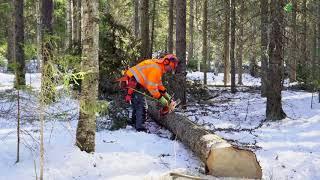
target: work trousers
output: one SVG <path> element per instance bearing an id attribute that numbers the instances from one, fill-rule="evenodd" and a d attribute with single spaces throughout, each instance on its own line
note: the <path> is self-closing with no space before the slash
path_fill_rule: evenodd
<path id="1" fill-rule="evenodd" d="M 135 125 L 135 127 L 137 130 L 146 128 L 144 126 L 144 122 L 146 121 L 147 117 L 147 108 L 148 108 L 145 95 L 141 94 L 142 93 L 143 93 L 144 89 L 138 84 L 137 89 L 140 92 L 135 92 L 134 91 L 132 98 L 132 120 Z"/>

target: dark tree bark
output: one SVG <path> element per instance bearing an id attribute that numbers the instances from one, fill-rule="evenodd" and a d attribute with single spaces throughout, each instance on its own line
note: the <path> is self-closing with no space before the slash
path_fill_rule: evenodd
<path id="1" fill-rule="evenodd" d="M 190 40 L 188 52 L 188 61 L 191 62 L 189 61 L 193 60 L 193 52 L 194 36 L 194 0 L 190 0 L 190 6 L 189 23 L 189 32 Z"/>
<path id="2" fill-rule="evenodd" d="M 284 0 L 272 0 L 270 9 L 271 19 L 271 28 L 269 48 L 269 61 L 268 76 L 267 99 L 266 118 L 269 120 L 280 120 L 286 117 L 286 115 L 282 109 L 281 94 L 282 87 L 281 83 L 282 79 L 282 72 L 281 72 L 283 60 L 283 37 L 284 29 L 283 25 L 284 17 L 283 10 L 284 4 Z"/>
<path id="3" fill-rule="evenodd" d="M 229 83 L 230 79 L 230 48 L 229 44 L 230 38 L 230 0 L 225 0 L 224 10 L 225 21 L 224 38 L 224 57 L 223 55 L 224 63 L 224 85 L 226 85 Z"/>
<path id="4" fill-rule="evenodd" d="M 78 124 L 77 128 L 76 141 L 77 146 L 83 151 L 90 152 L 95 151 L 95 143 L 96 121 L 96 114 L 95 109 L 96 105 L 96 101 L 98 94 L 98 88 L 99 66 L 98 60 L 99 42 L 99 13 L 98 9 L 99 5 L 99 0 L 82 0 L 82 6 L 83 10 L 82 19 L 82 42 L 83 46 L 82 53 L 82 71 L 87 73 L 82 81 L 81 87 L 80 106 L 80 112 Z"/>
<path id="5" fill-rule="evenodd" d="M 72 0 L 67 0 L 66 5 L 67 3 L 66 10 L 66 30 L 65 47 L 66 49 L 70 49 L 71 48 L 72 40 L 72 10 L 70 9 L 74 8 L 72 6 Z"/>
<path id="6" fill-rule="evenodd" d="M 168 33 L 168 53 L 173 53 L 173 36 L 174 20 L 174 0 L 169 0 L 169 15 L 168 20 L 169 24 Z"/>
<path id="7" fill-rule="evenodd" d="M 46 104 L 47 104 L 53 101 L 55 96 L 53 91 L 54 87 L 52 80 L 53 76 L 52 69 L 50 66 L 50 61 L 52 61 L 53 54 L 52 53 L 53 48 L 52 45 L 52 40 L 53 30 L 52 26 L 53 16 L 53 0 L 41 0 L 41 40 L 42 40 L 41 47 L 42 66 L 41 83 L 41 99 L 40 122 L 41 122 L 40 135 L 40 179 L 43 180 L 44 170 L 44 124 L 45 118 L 44 111 Z"/>
<path id="8" fill-rule="evenodd" d="M 230 53 L 231 71 L 231 92 L 234 93 L 236 92 L 235 73 L 235 41 L 235 37 L 236 19 L 236 2 L 235 0 L 231 0 L 231 49 Z"/>
<path id="9" fill-rule="evenodd" d="M 81 53 L 81 0 L 73 0 L 73 7 L 74 19 L 73 17 L 74 23 L 74 31 L 73 29 L 74 35 L 74 40 L 73 44 L 75 49 L 77 53 Z"/>
<path id="10" fill-rule="evenodd" d="M 251 51 L 252 51 L 250 54 L 250 62 L 249 67 L 250 75 L 253 77 L 257 77 L 257 73 L 256 68 L 257 64 L 256 66 L 256 55 L 254 51 L 254 46 L 250 46 L 252 47 Z"/>
<path id="11" fill-rule="evenodd" d="M 317 46 L 317 52 L 318 56 L 317 54 L 318 62 L 317 60 L 318 66 L 319 68 L 320 64 L 320 1 L 318 1 L 317 6 L 317 13 L 318 11 L 317 16 L 318 14 L 317 19 L 317 27 L 318 31 L 317 40 L 318 45 Z M 320 89 L 319 91 L 319 104 L 320 102 Z M 320 79 L 320 74 L 319 72 L 318 78 Z"/>
<path id="12" fill-rule="evenodd" d="M 151 58 L 150 50 L 150 46 L 149 23 L 149 0 L 141 0 L 141 34 L 140 36 L 142 40 L 141 51 L 141 59 L 144 59 Z"/>
<path id="13" fill-rule="evenodd" d="M 157 8 L 157 0 L 154 0 L 153 2 L 152 17 L 152 21 L 151 36 L 151 41 L 150 50 L 150 54 L 152 54 L 153 53 L 154 39 L 155 23 L 157 15 L 156 6 Z"/>
<path id="14" fill-rule="evenodd" d="M 296 25 L 297 17 L 297 0 L 292 0 L 293 7 L 292 14 L 292 23 L 291 27 L 292 31 L 292 35 L 291 40 L 292 38 L 291 45 L 291 49 L 290 47 L 291 52 L 289 67 L 289 76 L 290 82 L 294 82 L 296 81 L 297 71 L 297 53 L 298 49 L 297 38 L 297 23 Z"/>
<path id="15" fill-rule="evenodd" d="M 71 6 L 71 33 L 72 31 L 71 39 L 71 43 L 73 48 L 75 47 L 76 41 L 76 32 L 77 24 L 76 20 L 77 22 L 76 16 L 77 12 L 76 1 L 78 0 L 70 0 Z"/>
<path id="16" fill-rule="evenodd" d="M 42 75 L 41 88 L 42 98 L 43 100 L 46 104 L 52 102 L 54 99 L 54 86 L 52 82 L 53 74 L 50 62 L 53 58 L 52 49 L 53 51 L 53 44 L 52 40 L 53 30 L 52 24 L 53 20 L 53 0 L 42 0 L 41 7 L 41 36 L 42 44 L 41 42 L 42 66 L 42 72 L 41 77 Z"/>
<path id="17" fill-rule="evenodd" d="M 242 22 L 244 21 L 244 16 L 245 0 L 240 0 L 241 5 L 240 6 L 240 12 L 239 10 L 240 19 L 238 27 L 239 27 L 239 32 L 238 41 L 237 46 L 238 44 L 237 57 L 236 55 L 238 62 L 237 60 L 238 72 L 238 83 L 239 85 L 243 85 L 242 79 L 243 69 L 242 67 L 243 63 L 243 41 L 244 31 L 244 27 Z"/>
<path id="18" fill-rule="evenodd" d="M 15 68 L 16 77 L 15 82 L 15 86 L 16 88 L 20 88 L 20 86 L 24 86 L 26 85 L 25 76 L 25 64 L 24 45 L 24 1 L 22 0 L 14 0 L 14 8 L 15 26 L 14 31 L 15 29 L 15 36 L 14 34 L 15 41 L 14 46 L 15 44 L 15 55 L 14 55 L 16 70 Z"/>
<path id="19" fill-rule="evenodd" d="M 307 50 L 307 18 L 307 0 L 303 0 L 302 9 L 303 28 L 302 37 L 302 58 L 298 58 L 301 59 L 302 59 L 300 63 L 302 66 L 304 73 L 302 73 L 306 75 L 308 59 Z M 304 79 L 304 81 L 308 81 L 305 79 Z M 306 79 L 306 76 L 304 76 L 305 77 Z"/>
<path id="20" fill-rule="evenodd" d="M 175 84 L 176 84 L 175 89 L 176 97 L 180 99 L 182 103 L 182 105 L 186 105 L 186 1 L 184 0 L 176 0 L 176 53 L 177 57 L 180 61 L 176 71 Z M 176 85 L 179 84 L 179 86 Z"/>
<path id="21" fill-rule="evenodd" d="M 42 51 L 42 37 L 41 33 L 42 29 L 41 20 L 42 15 L 41 14 L 41 8 L 42 0 L 37 0 L 36 3 L 36 11 L 37 31 L 37 71 L 39 72 L 41 71 L 41 67 Z M 69 39 L 71 40 L 71 33 Z M 71 42 L 70 40 L 69 44 Z"/>
<path id="22" fill-rule="evenodd" d="M 140 5 L 139 0 L 134 0 L 134 15 L 135 13 L 134 18 L 134 33 L 136 38 L 139 38 L 139 32 L 140 34 L 139 29 L 139 3 Z"/>
<path id="23" fill-rule="evenodd" d="M 319 66 L 318 62 L 319 56 L 319 52 L 317 51 L 320 51 L 319 46 L 318 38 L 319 38 L 318 26 L 320 23 L 316 20 L 320 20 L 319 15 L 320 17 L 320 14 L 317 14 L 320 12 L 319 8 L 320 2 L 317 0 L 313 0 L 312 3 L 313 4 L 312 8 L 312 12 L 315 16 L 315 18 L 313 22 L 312 21 L 313 29 L 313 35 L 312 39 L 313 43 L 312 52 L 312 78 L 313 80 L 318 79 L 320 74 L 318 70 L 320 66 Z"/>
<path id="24" fill-rule="evenodd" d="M 264 97 L 266 96 L 267 86 L 267 79 L 268 57 L 267 58 L 268 50 L 268 7 L 269 5 L 268 0 L 260 0 L 261 20 L 261 96 Z"/>
<path id="25" fill-rule="evenodd" d="M 207 67 L 208 51 L 207 53 L 208 49 L 207 37 L 208 39 L 207 33 L 208 15 L 208 1 L 206 0 L 204 0 L 203 13 L 203 25 L 202 23 L 203 29 L 202 28 L 203 34 L 203 48 L 202 53 L 204 66 L 203 72 L 204 70 L 204 84 L 207 85 L 207 71 L 208 65 Z"/>
<path id="26" fill-rule="evenodd" d="M 7 28 L 7 34 L 8 38 L 7 41 L 8 45 L 7 48 L 7 52 L 6 57 L 8 61 L 8 66 L 7 70 L 10 72 L 14 72 L 13 65 L 15 61 L 15 57 L 14 59 L 15 53 L 15 49 L 14 51 L 15 45 L 14 46 L 15 40 L 15 30 L 14 13 L 14 1 L 11 0 L 10 3 L 10 10 L 11 10 L 10 14 L 12 18 L 8 18 L 9 20 L 9 24 Z"/>
<path id="27" fill-rule="evenodd" d="M 312 38 L 312 60 L 311 64 L 312 66 L 311 65 L 312 75 L 312 79 L 315 80 L 317 75 L 316 73 L 317 67 L 317 22 L 312 22 L 312 29 L 313 33 Z M 315 8 L 313 10 L 315 13 L 317 9 Z"/>

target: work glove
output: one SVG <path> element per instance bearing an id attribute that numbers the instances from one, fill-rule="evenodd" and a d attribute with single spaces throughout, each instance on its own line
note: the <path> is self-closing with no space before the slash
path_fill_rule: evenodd
<path id="1" fill-rule="evenodd" d="M 127 94 L 125 97 L 125 100 L 126 102 L 131 104 L 132 96 Z"/>
<path id="2" fill-rule="evenodd" d="M 163 97 L 169 101 L 171 101 L 172 98 L 166 91 L 163 96 Z"/>
<path id="3" fill-rule="evenodd" d="M 169 104 L 167 99 L 163 96 L 162 95 L 159 99 L 159 103 L 164 107 L 168 106 Z"/>

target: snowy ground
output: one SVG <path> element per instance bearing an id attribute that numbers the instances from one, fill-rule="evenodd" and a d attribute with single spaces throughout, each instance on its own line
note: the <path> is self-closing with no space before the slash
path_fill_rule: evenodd
<path id="1" fill-rule="evenodd" d="M 317 101 L 318 96 L 314 96 L 313 108 L 310 107 L 312 94 L 307 92 L 283 91 L 283 107 L 288 116 L 285 120 L 277 122 L 264 122 L 266 99 L 260 97 L 259 92 L 255 91 L 240 92 L 234 95 L 219 88 L 210 87 L 210 92 L 218 97 L 202 102 L 190 102 L 188 109 L 184 112 L 189 118 L 224 137 L 242 145 L 252 146 L 263 169 L 263 179 L 294 179 L 313 180 L 320 179 L 320 105 Z M 96 154 L 87 154 L 80 151 L 74 146 L 76 123 L 76 117 L 71 117 L 67 114 L 77 110 L 77 102 L 70 99 L 64 99 L 49 110 L 51 114 L 56 109 L 66 111 L 66 117 L 62 118 L 69 121 L 51 121 L 46 123 L 46 160 L 45 179 L 160 179 L 165 177 L 168 172 L 177 171 L 199 175 L 203 168 L 199 160 L 184 146 L 180 143 L 154 134 L 139 133 L 128 127 L 118 131 L 101 131 L 96 134 Z M 35 179 L 34 159 L 38 167 L 38 141 L 39 135 L 37 123 L 23 124 L 21 158 L 20 163 L 15 164 L 16 149 L 15 120 L 12 119 L 16 113 L 7 109 L 15 109 L 13 102 L 5 98 L 0 99 L 0 112 L 7 110 L 8 114 L 0 114 L 0 179 Z M 4 94 L 4 89 L 8 94 L 12 86 L 13 76 L 0 73 L 0 93 Z M 260 80 L 245 74 L 243 79 L 244 85 L 253 86 L 260 86 Z M 39 74 L 28 74 L 27 78 L 34 88 L 40 88 Z M 222 84 L 222 75 L 215 76 L 209 72 L 208 77 L 209 85 Z M 25 99 L 22 103 L 26 110 L 36 109 L 36 105 L 27 103 L 29 96 L 24 94 Z M 199 72 L 189 73 L 187 78 L 201 80 L 203 74 Z M 32 112 L 23 114 L 26 118 Z M 13 117 L 8 119 L 2 117 Z"/>
<path id="2" fill-rule="evenodd" d="M 83 180 L 92 179 L 164 179 L 169 178 L 168 174 L 171 172 L 181 172 L 196 175 L 202 171 L 202 165 L 198 158 L 182 144 L 175 140 L 170 140 L 169 132 L 151 125 L 150 130 L 157 134 L 150 134 L 142 132 L 136 132 L 130 125 L 125 129 L 114 131 L 100 131 L 96 133 L 96 152 L 93 154 L 88 154 L 80 151 L 75 145 L 75 139 L 77 119 L 73 114 L 78 114 L 78 105 L 76 101 L 68 98 L 62 98 L 62 100 L 52 105 L 47 111 L 51 120 L 46 123 L 45 138 L 45 179 L 59 180 L 70 179 L 79 179 Z M 15 165 L 16 157 L 16 113 L 17 105 L 16 101 L 12 98 L 16 91 L 11 91 L 14 79 L 12 74 L 6 74 L 0 73 L 0 165 L 0 180 L 17 179 L 36 179 L 35 169 L 37 169 L 37 174 L 39 177 L 39 153 L 39 124 L 31 118 L 37 118 L 37 111 L 36 94 L 24 93 L 21 94 L 22 125 L 21 138 L 20 162 Z M 39 89 L 40 85 L 40 74 L 27 74 L 28 83 L 35 89 Z M 24 123 L 26 120 L 35 122 L 32 123 Z M 148 122 L 149 125 L 154 123 Z"/>
<path id="3" fill-rule="evenodd" d="M 286 113 L 288 118 L 278 122 L 265 122 L 266 98 L 261 98 L 259 92 L 252 91 L 244 92 L 239 92 L 234 95 L 229 92 L 221 93 L 223 88 L 215 88 L 211 87 L 209 91 L 220 96 L 203 103 L 191 103 L 186 111 L 187 116 L 195 122 L 204 126 L 208 129 L 213 130 L 218 134 L 227 139 L 236 140 L 239 144 L 254 145 L 260 149 L 255 152 L 259 161 L 263 169 L 263 175 L 265 179 L 308 179 L 313 180 L 320 179 L 320 103 L 318 103 L 318 97 L 315 93 L 311 107 L 312 93 L 293 91 L 282 91 L 282 100 L 283 108 Z M 254 86 L 259 85 L 259 79 L 252 78 L 248 75 L 244 75 L 244 85 Z M 223 75 L 215 76 L 211 74 L 207 77 L 214 77 L 215 81 L 209 81 L 208 84 L 222 84 Z M 188 75 L 189 79 L 201 79 L 204 73 L 196 72 Z"/>
<path id="4" fill-rule="evenodd" d="M 8 89 L 12 89 L 13 87 L 14 78 L 13 74 L 0 73 L 0 91 L 6 90 Z M 39 89 L 41 85 L 41 82 L 38 80 L 41 79 L 41 74 L 39 73 L 26 73 L 26 77 L 25 75 L 27 85 L 37 89 Z"/>

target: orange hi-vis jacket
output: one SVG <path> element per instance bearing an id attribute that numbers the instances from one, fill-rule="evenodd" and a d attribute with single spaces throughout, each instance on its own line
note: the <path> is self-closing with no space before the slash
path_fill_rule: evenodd
<path id="1" fill-rule="evenodd" d="M 125 74 L 130 77 L 134 76 L 137 82 L 146 89 L 147 89 L 152 96 L 157 99 L 161 97 L 161 95 L 160 91 L 164 91 L 167 89 L 163 86 L 162 81 L 162 77 L 165 72 L 164 68 L 164 64 L 159 61 L 161 60 L 155 59 L 149 59 L 143 61 L 135 66 L 132 67 L 127 70 Z"/>

